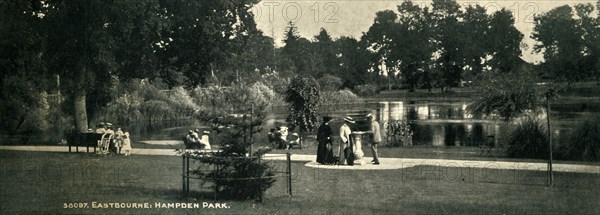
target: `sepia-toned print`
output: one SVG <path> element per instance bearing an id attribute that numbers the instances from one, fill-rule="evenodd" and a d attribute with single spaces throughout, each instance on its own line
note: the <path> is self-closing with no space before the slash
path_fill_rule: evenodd
<path id="1" fill-rule="evenodd" d="M 600 0 L 549 1 L 523 0 L 484 1 L 447 0 L 17 0 L 0 0 L 0 214 L 600 214 L 600 185 Z"/>

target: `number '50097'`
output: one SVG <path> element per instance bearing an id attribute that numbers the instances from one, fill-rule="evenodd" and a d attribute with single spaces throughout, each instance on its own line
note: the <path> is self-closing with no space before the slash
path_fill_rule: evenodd
<path id="1" fill-rule="evenodd" d="M 86 208 L 88 207 L 88 203 L 63 203 L 63 208 Z"/>

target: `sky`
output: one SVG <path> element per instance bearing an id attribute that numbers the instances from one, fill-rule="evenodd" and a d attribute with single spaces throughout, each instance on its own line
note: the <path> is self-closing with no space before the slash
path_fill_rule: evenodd
<path id="1" fill-rule="evenodd" d="M 376 12 L 384 10 L 392 10 L 397 12 L 397 6 L 401 4 L 404 0 L 284 0 L 262 0 L 253 9 L 257 26 L 266 35 L 274 37 L 277 45 L 282 47 L 285 29 L 289 21 L 296 23 L 300 35 L 312 40 L 323 27 L 334 39 L 343 36 L 348 36 L 360 39 L 361 35 L 372 25 Z M 501 0 L 491 1 L 457 0 L 463 8 L 470 4 L 478 4 L 485 7 L 488 13 L 492 13 L 504 7 L 512 11 L 516 21 L 515 27 L 525 35 L 523 41 L 526 45 L 522 50 L 522 58 L 526 61 L 532 63 L 538 63 L 543 61 L 543 55 L 531 53 L 535 42 L 531 37 L 534 25 L 533 17 L 565 4 L 573 6 L 580 3 L 589 3 L 596 5 L 597 0 L 589 0 L 585 1 L 579 0 Z M 423 6 L 431 5 L 431 0 L 424 1 L 413 0 L 413 3 Z"/>

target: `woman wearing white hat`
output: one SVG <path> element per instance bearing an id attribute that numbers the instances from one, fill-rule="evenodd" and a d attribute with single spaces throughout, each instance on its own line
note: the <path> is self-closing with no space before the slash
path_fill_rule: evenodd
<path id="1" fill-rule="evenodd" d="M 340 128 L 340 135 L 342 142 L 339 147 L 340 163 L 344 164 L 344 161 L 347 161 L 348 165 L 353 165 L 353 161 L 354 162 L 352 149 L 349 145 L 351 140 L 350 136 L 351 132 L 351 130 L 348 124 L 355 123 L 352 117 L 347 116 L 344 118 L 344 122 L 343 124 Z M 343 158 L 341 157 L 342 153 L 342 151 L 344 156 Z"/>

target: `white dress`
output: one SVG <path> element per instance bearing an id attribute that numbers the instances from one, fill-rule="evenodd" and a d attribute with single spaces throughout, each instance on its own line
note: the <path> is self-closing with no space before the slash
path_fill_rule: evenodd
<path id="1" fill-rule="evenodd" d="M 123 146 L 122 150 L 127 150 L 131 151 L 132 150 L 130 136 L 128 132 L 126 132 L 123 137 Z"/>
<path id="2" fill-rule="evenodd" d="M 202 135 L 200 142 L 203 146 L 204 144 L 204 149 L 209 150 L 211 149 L 211 146 L 209 140 L 209 136 L 207 135 Z"/>

